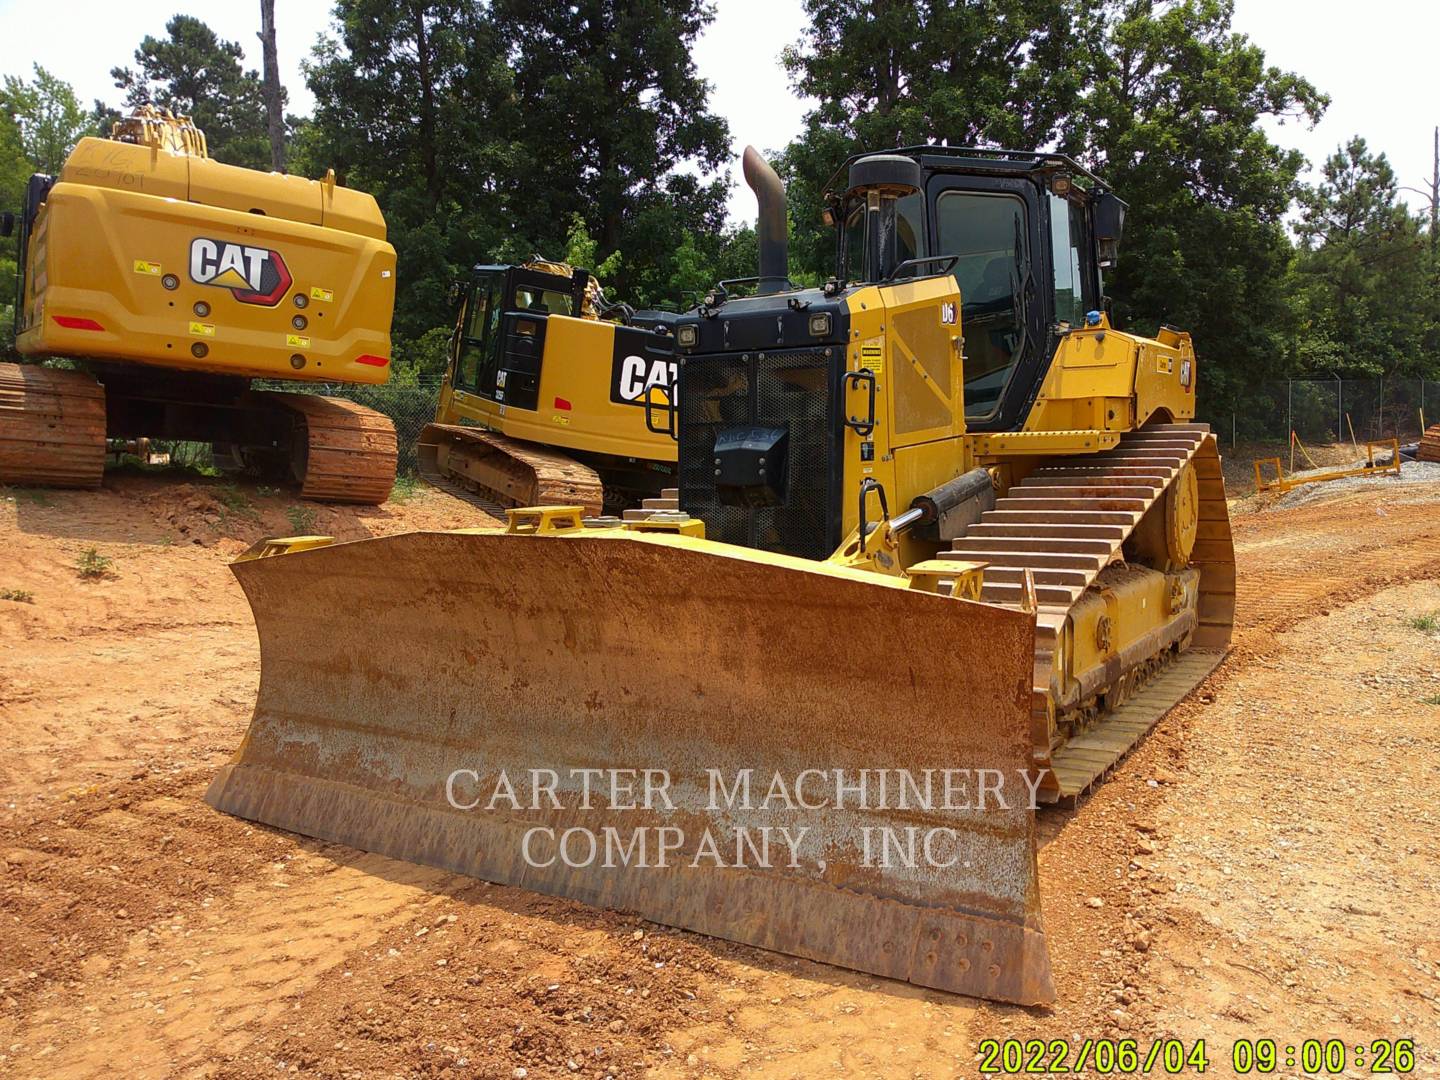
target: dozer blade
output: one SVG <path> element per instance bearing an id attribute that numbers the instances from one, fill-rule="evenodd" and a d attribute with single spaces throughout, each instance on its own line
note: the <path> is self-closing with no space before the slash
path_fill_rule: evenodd
<path id="1" fill-rule="evenodd" d="M 556 536 L 469 532 L 403 534 L 234 564 L 254 613 L 262 651 L 261 687 L 251 728 L 206 795 L 216 808 L 288 830 L 519 887 L 636 913 L 658 922 L 934 988 L 1031 1005 L 1054 999 L 1040 913 L 1029 777 L 1034 615 L 909 589 L 900 580 L 669 534 L 584 530 Z M 643 770 L 652 770 L 650 806 L 642 796 Z"/>

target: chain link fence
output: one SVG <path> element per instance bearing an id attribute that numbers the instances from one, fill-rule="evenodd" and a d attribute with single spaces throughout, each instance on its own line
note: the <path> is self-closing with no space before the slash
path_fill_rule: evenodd
<path id="1" fill-rule="evenodd" d="M 1440 422 L 1440 382 L 1418 379 L 1369 379 L 1307 378 L 1270 382 L 1254 388 L 1244 403 L 1229 408 L 1219 407 L 1206 418 L 1224 445 L 1265 442 L 1288 443 L 1291 430 L 1304 442 L 1319 444 L 1396 437 L 1402 442 L 1417 440 L 1425 424 Z"/>
<path id="2" fill-rule="evenodd" d="M 396 429 L 398 448 L 397 473 L 402 476 L 414 476 L 418 469 L 416 448 L 420 432 L 425 425 L 433 421 L 439 397 L 441 382 L 440 378 L 418 379 L 401 375 L 385 385 L 366 385 L 256 381 L 255 388 L 317 394 L 349 401 L 378 411 L 391 419 Z"/>
<path id="3" fill-rule="evenodd" d="M 1242 405 L 1218 409 L 1205 417 L 1223 444 L 1233 446 L 1243 443 L 1288 443 L 1292 429 L 1304 443 L 1321 444 L 1396 437 L 1403 442 L 1417 440 L 1425 423 L 1440 423 L 1440 381 L 1413 379 L 1330 379 L 1279 380 L 1255 387 Z M 395 423 L 399 448 L 398 470 L 403 476 L 416 473 L 416 444 L 422 427 L 433 420 L 442 380 L 437 377 L 419 379 L 402 375 L 388 384 L 379 386 L 291 382 L 255 383 L 260 388 L 319 394 L 349 400 L 381 412 Z"/>

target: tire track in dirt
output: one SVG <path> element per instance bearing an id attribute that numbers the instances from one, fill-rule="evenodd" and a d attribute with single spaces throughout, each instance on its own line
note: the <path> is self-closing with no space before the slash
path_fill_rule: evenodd
<path id="1" fill-rule="evenodd" d="M 1237 813 L 1258 813 L 1250 801 L 1222 799 L 1205 815 L 1187 818 L 1188 834 L 1171 836 L 1195 796 L 1185 794 L 1189 784 L 1208 795 L 1217 756 L 1238 755 L 1225 774 L 1233 781 L 1263 784 L 1264 768 L 1255 769 L 1267 746 L 1304 776 L 1297 741 L 1315 734 L 1281 721 L 1271 727 L 1235 726 L 1236 702 L 1261 701 L 1284 717 L 1305 717 L 1312 706 L 1301 678 L 1272 679 L 1271 669 L 1289 662 L 1287 633 L 1310 619 L 1340 611 L 1402 584 L 1440 580 L 1440 498 L 1424 485 L 1359 493 L 1294 509 L 1271 509 L 1234 518 L 1237 565 L 1236 641 L 1228 659 L 1162 722 L 1103 786 L 1073 812 L 1042 812 L 1040 860 L 1045 922 L 1061 998 L 1051 1010 L 1028 1010 L 982 1003 L 971 1030 L 971 1046 L 986 1037 L 1084 1040 L 1102 1037 L 1152 1039 L 1185 1030 L 1193 1038 L 1241 1021 L 1241 1034 L 1303 1037 L 1314 1033 L 1287 1017 L 1302 1004 L 1276 975 L 1257 975 L 1245 986 L 1243 1003 L 1197 985 L 1178 988 L 1176 956 L 1201 971 L 1230 929 L 1224 908 L 1198 919 L 1178 909 L 1174 898 L 1195 876 L 1185 860 L 1164 861 L 1174 843 L 1190 844 Z M 1351 981 L 1317 998 L 1326 1021 L 1350 1006 L 1344 998 Z M 1385 669 L 1371 637 L 1361 633 L 1352 640 L 1358 655 Z M 1247 965 L 1246 931 L 1226 950 L 1239 971 Z M 1311 896 L 1298 882 L 1285 901 L 1303 906 Z M 1315 952 L 1336 953 L 1339 939 L 1331 936 L 1311 945 Z M 1217 1072 L 1227 1073 L 1229 1041 L 1215 1040 L 1226 1060 L 1211 1062 Z M 1217 863 L 1218 889 L 1248 887 L 1224 877 Z M 1213 1014 L 1222 1018 L 1195 1025 L 1184 1019 Z M 1422 926 L 1436 915 L 1412 911 Z M 1248 839 L 1230 858 L 1240 864 Z M 1391 834 L 1405 825 L 1386 819 Z M 1366 836 L 1381 836 L 1373 820 Z M 1255 1027 L 1263 1016 L 1271 1031 Z"/>
<path id="2" fill-rule="evenodd" d="M 192 773 L 183 779 L 124 783 L 71 800 L 63 817 L 6 836 L 4 913 L 28 929 L 16 971 L 5 974 L 6 1011 L 0 1026 L 10 1059 L 4 1071 L 16 1076 L 99 1075 L 116 1070 L 128 1076 L 155 1077 L 200 1070 L 249 1044 L 255 1030 L 281 1022 L 325 971 L 376 940 L 396 917 L 432 907 L 462 881 L 439 871 L 303 841 L 216 814 L 199 800 L 207 777 Z"/>
<path id="3" fill-rule="evenodd" d="M 1237 579 L 1237 643 L 1244 644 L 1253 631 L 1280 632 L 1298 621 L 1336 605 L 1363 598 L 1396 583 L 1440 575 L 1440 505 L 1433 501 L 1412 500 L 1403 489 L 1378 498 L 1372 493 L 1351 495 L 1339 500 L 1309 504 L 1292 510 L 1272 510 L 1235 521 L 1236 557 L 1245 564 Z"/>

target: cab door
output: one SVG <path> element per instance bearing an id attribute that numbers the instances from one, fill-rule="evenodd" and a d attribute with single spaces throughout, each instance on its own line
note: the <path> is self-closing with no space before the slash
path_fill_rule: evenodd
<path id="1" fill-rule="evenodd" d="M 1027 178 L 936 172 L 927 180 L 933 250 L 937 255 L 958 257 L 953 272 L 961 294 L 961 329 L 964 339 L 964 394 L 966 423 L 970 431 L 1012 430 L 1020 426 L 1032 390 L 1047 368 L 1046 342 L 1053 298 L 1049 290 L 1036 288 L 1048 271 L 1049 247 L 1040 242 L 1042 223 L 1035 185 Z"/>
<path id="2" fill-rule="evenodd" d="M 577 293 L 573 280 L 525 268 L 516 268 L 510 271 L 503 314 L 498 369 L 495 381 L 495 400 L 509 407 L 534 411 L 538 406 L 548 318 L 552 315 L 572 316 L 579 315 Z"/>
<path id="3" fill-rule="evenodd" d="M 494 401 L 495 395 L 500 337 L 501 296 L 504 282 L 502 274 L 481 274 L 474 278 L 465 301 L 457 329 L 453 382 L 454 391 L 461 396 L 479 397 Z"/>

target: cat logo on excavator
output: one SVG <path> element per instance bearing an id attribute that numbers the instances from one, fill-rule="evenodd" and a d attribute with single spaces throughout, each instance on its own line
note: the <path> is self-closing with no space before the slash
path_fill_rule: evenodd
<path id="1" fill-rule="evenodd" d="M 677 364 L 669 355 L 646 357 L 617 347 L 612 369 L 612 386 L 611 399 L 615 404 L 644 405 L 647 392 L 655 388 L 659 389 L 667 402 L 677 379 Z M 617 336 L 617 346 L 623 344 Z"/>
<path id="2" fill-rule="evenodd" d="M 273 307 L 283 298 L 293 281 L 285 261 L 279 252 L 266 248 L 198 237 L 191 241 L 189 268 L 191 279 L 197 283 L 229 289 L 238 302 Z"/>

